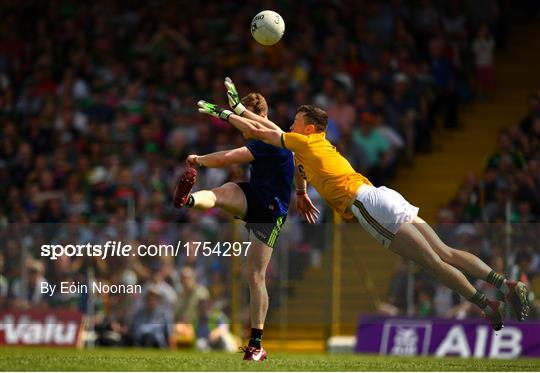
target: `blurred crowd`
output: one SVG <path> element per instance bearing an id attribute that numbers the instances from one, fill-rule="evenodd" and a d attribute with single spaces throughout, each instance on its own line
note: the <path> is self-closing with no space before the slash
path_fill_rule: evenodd
<path id="1" fill-rule="evenodd" d="M 124 221 L 131 216 L 138 219 L 186 220 L 186 213 L 171 211 L 168 200 L 187 153 L 206 153 L 243 144 L 244 140 L 224 123 L 199 115 L 195 105 L 200 98 L 227 105 L 222 79 L 229 74 L 238 85 L 240 93 L 259 90 L 269 99 L 272 119 L 286 129 L 291 123 L 297 106 L 309 101 L 327 110 L 330 118 L 329 137 L 357 168 L 378 183 L 390 178 L 399 161 L 413 162 L 415 150 L 430 150 L 432 129 L 439 120 L 447 127 L 459 126 L 458 109 L 461 102 L 471 97 L 477 69 L 491 69 L 494 44 L 505 42 L 505 1 L 368 1 L 264 3 L 286 16 L 287 31 L 283 40 L 271 48 L 262 48 L 251 39 L 248 24 L 260 5 L 255 2 L 210 2 L 204 6 L 174 1 L 104 1 L 85 3 L 55 0 L 42 2 L 28 1 L 3 13 L 0 34 L 1 121 L 0 170 L 4 179 L 0 193 L 3 202 L 0 217 L 6 222 Z M 245 177 L 245 166 L 221 170 L 204 170 L 197 186 L 202 188 Z M 483 71 L 483 86 L 492 73 Z"/>
<path id="2" fill-rule="evenodd" d="M 98 300 L 98 331 L 127 343 L 158 345 L 171 342 L 170 336 L 209 335 L 224 323 L 230 267 L 225 261 L 163 257 L 148 261 L 138 258 L 120 263 L 63 258 L 53 262 L 42 262 L 35 251 L 39 243 L 100 241 L 110 237 L 131 242 L 216 241 L 238 237 L 227 216 L 217 211 L 201 212 L 173 209 L 171 199 L 176 179 L 185 169 L 184 160 L 188 154 L 201 154 L 241 146 L 246 141 L 225 123 L 197 114 L 196 103 L 200 98 L 227 106 L 223 78 L 230 75 L 242 95 L 255 90 L 266 95 L 271 109 L 270 118 L 285 129 L 290 126 L 297 106 L 310 102 L 329 111 L 328 137 L 357 169 L 379 184 L 391 179 L 397 167 L 414 163 L 415 152 L 430 151 L 434 127 L 458 128 L 460 104 L 470 99 L 488 99 L 493 87 L 494 47 L 505 47 L 508 30 L 510 0 L 399 1 L 209 1 L 204 3 L 163 0 L 144 1 L 110 0 L 80 3 L 64 0 L 5 2 L 0 17 L 0 269 L 0 302 L 19 308 L 42 302 L 86 309 L 85 299 L 40 299 L 32 285 L 41 279 L 87 281 L 89 267 L 103 281 L 145 284 L 145 294 L 132 302 L 117 296 Z M 492 158 L 484 181 L 471 176 L 455 201 L 444 213 L 456 221 L 473 222 L 480 217 L 500 222 L 502 205 L 509 193 L 516 196 L 512 219 L 522 222 L 532 219 L 538 208 L 527 196 L 517 198 L 517 187 L 538 198 L 538 180 L 534 178 L 534 143 L 530 136 L 538 130 L 538 121 L 533 118 L 523 125 L 501 133 L 500 148 Z M 289 247 L 296 264 L 287 276 L 299 277 L 304 266 L 319 262 L 323 239 L 304 226 L 292 210 L 280 241 Z M 282 41 L 269 49 L 255 44 L 249 32 L 250 19 L 261 9 L 274 9 L 286 19 L 286 33 Z M 247 166 L 236 167 L 200 170 L 196 190 L 248 178 Z M 195 291 L 196 298 L 189 301 L 190 314 L 199 315 L 184 322 L 178 312 L 186 298 L 182 291 Z M 25 240 L 15 224 L 42 223 L 36 238 Z M 166 321 L 160 332 L 130 329 L 130 319 L 137 325 L 155 325 L 154 318 Z M 181 275 L 190 274 L 200 290 L 188 290 Z M 192 325 L 191 331 L 173 330 L 178 322 Z M 270 288 L 278 272 L 272 264 L 269 273 Z M 218 331 L 221 343 L 231 343 L 228 333 Z M 24 264 L 21 248 L 35 257 Z M 21 280 L 23 264 L 30 270 Z M 207 326 L 197 324 L 197 320 L 206 320 Z"/>

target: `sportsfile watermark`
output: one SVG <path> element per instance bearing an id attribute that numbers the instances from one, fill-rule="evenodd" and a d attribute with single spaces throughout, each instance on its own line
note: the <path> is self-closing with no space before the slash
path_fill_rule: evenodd
<path id="1" fill-rule="evenodd" d="M 128 222 L 113 224 L 82 223 L 78 224 L 14 224 L 0 225 L 0 255 L 5 261 L 0 263 L 2 275 L 8 274 L 8 282 L 0 280 L 0 291 L 6 282 L 18 306 L 30 307 L 34 304 L 79 305 L 92 300 L 105 301 L 104 294 L 119 296 L 112 309 L 121 309 L 120 299 L 134 308 L 145 303 L 152 284 L 159 283 L 168 289 L 160 300 L 163 304 L 168 302 L 175 306 L 181 301 L 183 276 L 210 288 L 234 303 L 236 310 L 243 310 L 248 302 L 249 262 L 263 250 L 262 233 L 256 236 L 240 222 L 223 223 L 218 216 L 202 216 L 191 223 L 171 223 L 159 221 Z M 446 315 L 454 299 L 450 293 L 440 291 L 436 302 L 431 289 L 445 289 L 439 284 L 412 276 L 416 268 L 385 249 L 358 224 L 307 224 L 291 216 L 279 230 L 267 229 L 267 242 L 274 242 L 266 276 L 270 301 L 281 305 L 272 311 L 277 313 L 274 317 L 287 325 L 354 325 L 362 312 L 379 312 L 390 315 L 398 315 L 428 305 L 432 314 Z M 455 243 L 473 253 L 481 254 L 488 243 L 493 250 L 498 270 L 505 273 L 517 263 L 532 263 L 530 248 L 540 247 L 540 223 L 510 224 L 500 223 L 482 224 L 460 223 L 433 226 L 445 243 Z M 396 328 L 388 329 L 386 351 L 423 353 L 424 344 L 413 348 L 411 340 L 425 338 L 427 329 Z M 330 302 L 334 294 L 340 294 L 341 303 Z M 427 301 L 418 304 L 420 290 Z M 383 274 L 389 280 L 379 281 Z M 401 303 L 391 303 L 398 298 Z"/>
<path id="2" fill-rule="evenodd" d="M 189 256 L 201 256 L 208 257 L 212 256 L 221 257 L 230 257 L 247 256 L 251 243 L 250 241 L 236 242 L 229 242 L 191 241 L 187 242 L 179 241 L 174 244 L 142 244 L 134 245 L 120 241 L 108 241 L 103 244 L 93 244 L 89 242 L 82 244 L 42 244 L 40 250 L 40 256 L 55 260 L 62 256 L 73 257 L 97 257 L 104 260 L 110 257 L 124 257 L 137 256 L 141 257 L 176 256 L 184 255 Z"/>

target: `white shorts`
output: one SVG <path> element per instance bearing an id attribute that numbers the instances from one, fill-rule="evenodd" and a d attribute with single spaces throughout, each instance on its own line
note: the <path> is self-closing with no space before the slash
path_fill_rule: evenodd
<path id="1" fill-rule="evenodd" d="M 383 246 L 388 247 L 392 241 L 396 233 L 404 222 L 412 222 L 418 213 L 419 208 L 412 205 L 399 193 L 389 188 L 382 186 L 377 188 L 369 185 L 363 185 L 357 190 L 355 200 L 351 208 L 353 214 L 365 229 L 380 242 Z"/>

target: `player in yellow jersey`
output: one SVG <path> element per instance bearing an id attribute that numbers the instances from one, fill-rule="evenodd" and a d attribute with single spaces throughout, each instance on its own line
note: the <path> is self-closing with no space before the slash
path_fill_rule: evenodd
<path id="1" fill-rule="evenodd" d="M 297 169 L 302 177 L 295 177 L 297 192 L 300 196 L 298 209 L 305 216 L 314 216 L 313 206 L 306 194 L 306 181 L 311 183 L 332 208 L 345 218 L 355 217 L 361 225 L 385 247 L 405 258 L 414 260 L 448 287 L 482 309 L 494 330 L 501 330 L 507 312 L 504 302 L 487 299 L 486 295 L 477 289 L 470 283 L 462 272 L 488 282 L 502 291 L 512 306 L 519 321 L 523 321 L 529 312 L 528 291 L 523 283 L 505 279 L 503 275 L 496 272 L 473 254 L 452 248 L 444 244 L 432 228 L 418 216 L 419 209 L 408 202 L 397 191 L 384 187 L 374 187 L 367 178 L 356 172 L 348 162 L 325 137 L 328 116 L 322 109 L 308 105 L 299 106 L 289 134 L 267 119 L 254 116 L 247 118 L 236 115 L 230 111 L 200 100 L 198 104 L 200 112 L 213 115 L 227 121 L 241 131 L 247 137 L 259 139 L 269 144 L 293 151 Z"/>

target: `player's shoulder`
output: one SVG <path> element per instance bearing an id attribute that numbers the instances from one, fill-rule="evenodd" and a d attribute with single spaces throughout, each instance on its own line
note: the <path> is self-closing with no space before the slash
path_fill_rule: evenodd
<path id="1" fill-rule="evenodd" d="M 284 137 L 297 139 L 301 139 L 308 140 L 310 136 L 294 132 L 283 132 L 282 135 Z"/>
<path id="2" fill-rule="evenodd" d="M 282 134 L 288 138 L 307 143 L 311 143 L 316 142 L 323 140 L 323 141 L 326 140 L 326 134 L 323 132 L 317 132 L 309 134 L 308 135 L 291 132 L 287 132 Z"/>
<path id="3" fill-rule="evenodd" d="M 288 156 L 293 154 L 289 150 L 274 146 L 266 143 L 260 140 L 250 140 L 247 145 L 248 149 L 252 151 L 260 152 L 264 152 L 264 154 L 271 155 L 281 155 Z"/>
<path id="4" fill-rule="evenodd" d="M 270 150 L 275 147 L 260 140 L 256 139 L 253 139 L 249 141 L 246 146 L 249 148 Z"/>
<path id="5" fill-rule="evenodd" d="M 291 132 L 283 132 L 281 136 L 282 143 L 286 148 L 288 144 L 289 145 L 293 145 L 295 147 L 303 145 L 309 144 L 311 140 L 309 136 L 297 133 Z"/>

